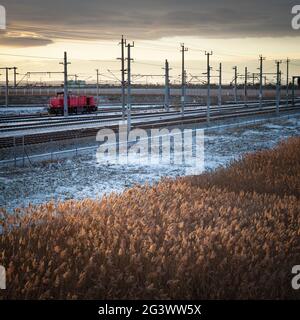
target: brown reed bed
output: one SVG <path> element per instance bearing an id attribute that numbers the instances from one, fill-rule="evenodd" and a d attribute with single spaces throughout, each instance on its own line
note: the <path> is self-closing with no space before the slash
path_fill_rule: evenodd
<path id="1" fill-rule="evenodd" d="M 266 150 L 248 154 L 244 156 L 242 160 L 233 161 L 229 167 L 217 169 L 214 173 L 203 174 L 199 176 L 184 178 L 184 180 L 200 187 L 209 187 L 216 186 L 237 192 L 241 190 L 261 193 L 276 194 L 280 196 L 287 195 L 293 195 L 300 199 L 300 142 L 298 137 L 294 137 L 282 142 L 274 149 Z"/>
<path id="2" fill-rule="evenodd" d="M 1 220 L 3 231 L 0 237 L 0 263 L 7 268 L 7 290 L 0 293 L 4 299 L 177 299 L 272 299 L 299 298 L 299 293 L 291 288 L 291 268 L 300 261 L 300 226 L 299 172 L 300 138 L 295 138 L 279 145 L 276 149 L 247 156 L 226 169 L 220 169 L 215 172 L 196 177 L 181 178 L 176 180 L 165 180 L 153 187 L 147 186 L 131 188 L 120 195 L 113 194 L 98 200 L 69 201 L 58 203 L 51 202 L 40 206 L 29 207 L 19 215 L 8 216 L 3 210 Z"/>

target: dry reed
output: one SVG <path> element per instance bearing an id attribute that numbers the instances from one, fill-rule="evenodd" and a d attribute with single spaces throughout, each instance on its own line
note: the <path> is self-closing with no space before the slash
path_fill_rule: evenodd
<path id="1" fill-rule="evenodd" d="M 0 263 L 7 268 L 7 290 L 0 293 L 4 299 L 150 299 L 216 299 L 220 298 L 247 299 L 251 298 L 270 299 L 299 298 L 299 293 L 291 288 L 291 267 L 300 262 L 300 218 L 299 179 L 300 139 L 292 139 L 273 150 L 250 155 L 224 169 L 197 177 L 180 178 L 174 181 L 166 179 L 153 187 L 148 186 L 131 188 L 120 195 L 113 194 L 98 200 L 69 201 L 58 203 L 50 202 L 40 206 L 29 207 L 22 213 L 9 216 L 3 210 L 1 220 L 3 231 L 0 237 Z"/>

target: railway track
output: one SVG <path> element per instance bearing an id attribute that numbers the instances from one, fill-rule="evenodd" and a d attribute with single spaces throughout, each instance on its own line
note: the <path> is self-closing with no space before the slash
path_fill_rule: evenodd
<path id="1" fill-rule="evenodd" d="M 25 130 L 41 128 L 59 127 L 63 125 L 65 126 L 95 123 L 105 121 L 122 120 L 120 113 L 107 113 L 105 114 L 99 114 L 90 116 L 70 117 L 66 118 L 60 117 L 52 117 L 44 118 L 36 120 L 28 119 L 16 121 L 11 121 L 0 123 L 0 134 L 6 132 L 10 131 Z M 170 111 L 168 112 L 164 111 L 162 112 L 136 113 L 132 113 L 132 118 L 134 119 L 147 118 L 161 116 L 176 116 L 180 114 L 180 111 Z M 229 110 L 238 110 L 246 108 L 249 109 L 255 107 L 259 104 L 257 103 L 252 103 L 247 106 L 243 105 L 236 104 L 223 106 L 221 110 L 216 106 L 212 106 L 211 110 L 213 112 L 217 110 L 223 112 Z M 206 108 L 207 107 L 196 105 L 191 109 L 186 108 L 185 115 L 196 115 L 200 112 L 205 112 Z M 265 102 L 264 107 L 272 106 L 273 102 Z"/>
<path id="2" fill-rule="evenodd" d="M 27 134 L 18 136 L 12 136 L 0 137 L 0 148 L 8 148 L 16 146 L 28 145 L 41 143 L 45 143 L 53 141 L 59 141 L 69 139 L 74 139 L 92 136 L 95 136 L 99 129 L 104 127 L 103 126 L 97 126 L 82 128 L 69 129 L 66 131 L 54 131 L 42 133 Z M 176 116 L 168 114 L 160 117 L 156 116 L 148 117 L 142 116 L 139 118 L 132 118 L 132 127 L 147 128 L 155 128 L 159 127 L 181 125 L 205 122 L 206 120 L 206 109 L 201 112 L 186 113 L 184 117 L 177 113 Z M 262 109 L 256 106 L 254 107 L 247 107 L 231 110 L 221 110 L 223 111 L 212 110 L 210 119 L 212 121 L 251 116 L 259 115 L 274 114 L 275 110 L 274 106 L 266 106 Z M 299 106 L 284 106 L 281 106 L 280 112 L 284 113 L 285 112 L 296 111 L 300 110 Z M 118 123 L 115 118 L 113 123 L 106 125 L 115 130 L 118 130 Z"/>
<path id="3" fill-rule="evenodd" d="M 0 123 L 17 122 L 33 121 L 33 120 L 37 121 L 41 120 L 52 120 L 63 119 L 63 116 L 53 116 L 55 115 L 50 116 L 46 111 L 42 113 L 27 114 L 21 115 L 23 114 L 13 115 L 0 115 Z M 69 116 L 68 119 L 74 119 L 83 117 L 86 118 L 92 118 L 96 116 L 102 115 L 106 115 L 112 113 L 117 113 L 121 114 L 121 107 L 112 106 L 108 108 L 101 108 L 96 112 L 92 114 L 72 115 Z M 139 104 L 134 104 L 132 109 L 132 113 L 137 113 L 142 111 L 145 112 L 152 112 L 158 110 L 164 109 L 164 105 L 155 104 L 155 105 L 150 104 L 148 105 L 142 106 Z M 186 103 L 186 109 L 198 107 L 206 107 L 206 105 L 198 103 Z M 180 109 L 181 105 L 170 105 L 170 110 L 173 111 Z M 229 103 L 225 103 L 224 106 L 228 106 L 245 105 L 243 104 Z M 254 100 L 248 102 L 248 105 L 257 104 L 260 102 Z M 275 100 L 264 100 L 264 104 L 269 103 L 275 103 Z"/>
<path id="4" fill-rule="evenodd" d="M 63 118 L 63 115 L 51 115 L 47 112 L 39 112 L 41 113 L 27 114 L 4 115 L 0 115 L 0 123 L 4 122 L 29 120 L 50 118 L 55 119 Z M 70 118 L 93 116 L 100 114 L 103 114 L 117 112 L 121 113 L 121 107 L 122 106 L 118 107 L 113 106 L 108 108 L 104 107 L 98 107 L 98 111 L 91 114 L 80 114 L 78 115 L 74 114 L 70 114 L 69 117 Z M 132 105 L 132 112 L 149 111 L 153 111 L 157 110 L 164 109 L 164 106 L 159 104 L 153 105 L 151 104 L 143 106 L 139 105 Z M 186 106 L 199 106 L 199 103 L 191 103 Z M 170 108 L 173 109 L 180 107 L 176 105 L 171 105 Z"/>

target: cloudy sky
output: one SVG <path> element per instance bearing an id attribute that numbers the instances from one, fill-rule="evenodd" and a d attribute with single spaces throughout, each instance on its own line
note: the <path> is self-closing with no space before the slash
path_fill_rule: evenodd
<path id="1" fill-rule="evenodd" d="M 104 75 L 102 81 L 114 78 L 113 73 L 118 77 L 119 62 L 115 59 L 121 54 L 118 42 L 122 33 L 130 41 L 135 40 L 135 47 L 132 53 L 135 60 L 132 72 L 137 73 L 161 75 L 163 60 L 169 59 L 174 77 L 180 73 L 180 57 L 179 46 L 182 41 L 190 49 L 186 54 L 188 73 L 200 76 L 205 70 L 205 59 L 204 50 L 213 50 L 212 64 L 215 70 L 219 61 L 224 63 L 225 78 L 229 80 L 232 76 L 232 66 L 237 64 L 241 73 L 246 64 L 252 72 L 256 72 L 258 56 L 262 53 L 267 59 L 265 65 L 268 72 L 274 70 L 274 60 L 290 57 L 293 61 L 291 66 L 294 73 L 300 72 L 300 30 L 291 29 L 291 9 L 298 1 L 283 0 L 253 1 L 235 0 L 148 0 L 54 0 L 50 1 L 36 0 L 2 0 L 1 4 L 5 6 L 7 13 L 7 29 L 0 32 L 0 57 L 2 66 L 17 65 L 21 74 L 30 71 L 60 71 L 59 59 L 63 56 L 63 51 L 67 51 L 71 61 L 70 72 L 88 80 L 95 79 L 95 69 L 99 68 Z"/>

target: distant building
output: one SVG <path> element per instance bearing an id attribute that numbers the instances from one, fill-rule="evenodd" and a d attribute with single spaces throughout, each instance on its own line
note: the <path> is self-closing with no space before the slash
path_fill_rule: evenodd
<path id="1" fill-rule="evenodd" d="M 68 86 L 71 87 L 79 87 L 86 86 L 86 81 L 82 80 L 69 80 L 68 82 Z"/>

